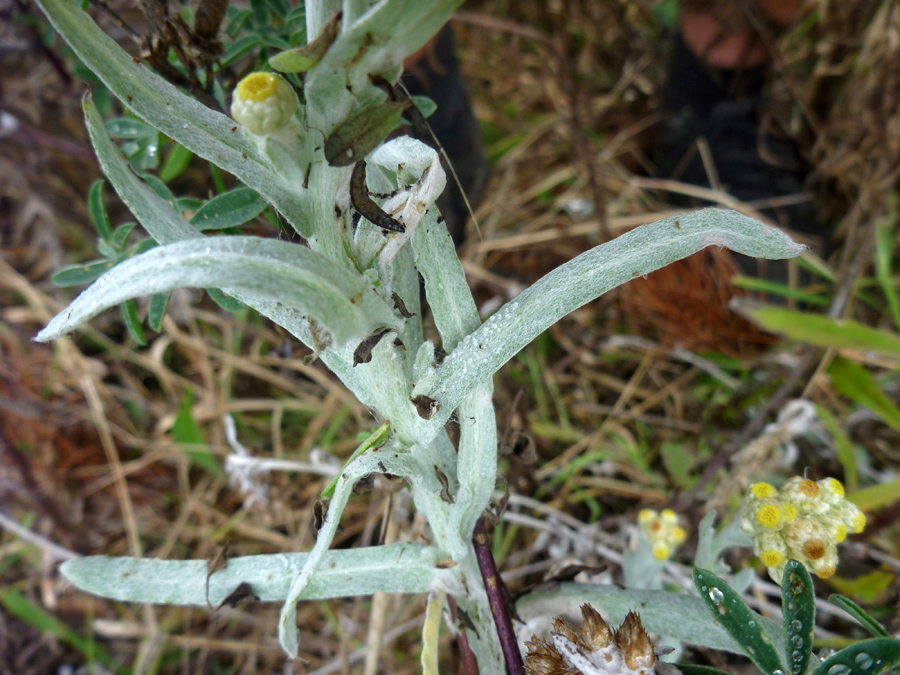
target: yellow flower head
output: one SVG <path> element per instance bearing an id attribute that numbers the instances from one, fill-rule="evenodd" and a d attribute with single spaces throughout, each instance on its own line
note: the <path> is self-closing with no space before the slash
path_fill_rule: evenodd
<path id="1" fill-rule="evenodd" d="M 686 531 L 680 524 L 680 520 L 677 514 L 671 509 L 666 509 L 659 513 L 651 509 L 642 509 L 638 515 L 638 524 L 641 532 L 649 543 L 653 556 L 659 560 L 666 560 L 672 555 L 677 547 L 684 542 L 687 537 Z"/>
<path id="2" fill-rule="evenodd" d="M 799 561 L 811 572 L 823 578 L 834 575 L 838 561 L 837 545 L 845 540 L 848 534 L 862 532 L 866 523 L 865 515 L 853 503 L 846 499 L 843 486 L 838 480 L 831 478 L 815 481 L 799 476 L 787 480 L 778 491 L 768 483 L 759 482 L 752 485 L 746 495 L 740 522 L 742 529 L 754 538 L 754 549 L 761 562 L 768 568 L 770 576 L 779 584 L 787 560 L 794 558 Z"/>
<path id="3" fill-rule="evenodd" d="M 783 519 L 783 511 L 779 506 L 773 503 L 766 503 L 759 507 L 756 512 L 756 519 L 759 524 L 767 528 L 774 528 L 781 524 Z"/>

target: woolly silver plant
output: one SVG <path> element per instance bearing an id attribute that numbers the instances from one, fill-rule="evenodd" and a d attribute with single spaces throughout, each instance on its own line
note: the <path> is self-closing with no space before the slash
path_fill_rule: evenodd
<path id="1" fill-rule="evenodd" d="M 208 577 L 205 562 L 91 557 L 64 563 L 62 573 L 80 589 L 120 601 L 203 605 L 219 602 L 244 582 L 261 601 L 284 603 L 277 633 L 285 652 L 292 657 L 299 653 L 296 608 L 298 601 L 386 592 L 449 592 L 474 624 L 468 639 L 483 673 L 503 673 L 501 647 L 471 539 L 477 521 L 489 504 L 497 472 L 497 431 L 492 400 L 492 375 L 515 354 L 560 318 L 614 287 L 714 244 L 757 257 L 786 258 L 804 250 L 781 232 L 735 212 L 708 210 L 661 220 L 589 250 L 545 276 L 482 323 L 451 240 L 433 204 L 446 182 L 436 151 L 406 137 L 368 148 L 373 125 L 384 136 L 391 116 L 379 127 L 370 120 L 385 111 L 387 92 L 372 81 L 397 82 L 403 58 L 422 47 L 450 17 L 462 0 L 306 0 L 307 33 L 313 44 L 271 60 L 276 69 L 306 71 L 300 98 L 278 78 L 252 83 L 236 100 L 238 123 L 188 97 L 127 54 L 95 25 L 76 0 L 37 0 L 58 32 L 130 111 L 195 154 L 229 172 L 261 195 L 306 244 L 246 236 L 205 236 L 133 172 L 111 139 L 89 95 L 84 100 L 85 119 L 101 167 L 116 191 L 158 246 L 111 269 L 61 312 L 37 337 L 44 342 L 67 334 L 102 311 L 127 299 L 186 287 L 219 288 L 280 325 L 310 348 L 383 423 L 341 471 L 313 549 L 307 553 L 236 558 Z M 417 509 L 430 524 L 432 541 L 328 551 L 356 481 L 378 471 L 406 478 Z M 392 232 L 363 220 L 354 228 L 351 180 L 359 169 L 338 159 L 342 153 L 367 164 L 363 190 L 395 195 L 380 206 L 399 226 Z M 436 345 L 422 334 L 419 275 L 447 358 L 436 361 Z M 681 639 L 719 645 L 721 630 L 708 621 L 709 640 L 702 630 L 679 636 L 677 624 L 659 632 Z M 454 413 L 461 424 L 458 447 L 453 447 L 443 428 Z M 265 110 L 254 105 L 268 92 L 279 96 L 277 109 Z M 430 621 L 425 641 L 437 641 Z"/>

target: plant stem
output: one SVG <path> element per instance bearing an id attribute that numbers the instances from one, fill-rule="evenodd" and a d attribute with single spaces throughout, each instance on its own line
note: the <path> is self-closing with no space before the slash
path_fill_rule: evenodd
<path id="1" fill-rule="evenodd" d="M 452 618 L 458 625 L 457 639 L 462 665 L 462 672 L 466 675 L 479 675 L 479 671 L 475 656 L 469 644 L 466 632 L 466 627 L 460 623 L 458 616 L 457 605 L 453 596 L 448 596 L 448 602 L 450 609 Z"/>
<path id="2" fill-rule="evenodd" d="M 525 675 L 523 660 L 518 645 L 509 612 L 502 592 L 501 583 L 493 557 L 490 545 L 490 540 L 484 515 L 477 522 L 474 532 L 473 541 L 477 562 L 482 575 L 491 610 L 497 630 L 501 647 L 506 663 L 508 675 Z"/>

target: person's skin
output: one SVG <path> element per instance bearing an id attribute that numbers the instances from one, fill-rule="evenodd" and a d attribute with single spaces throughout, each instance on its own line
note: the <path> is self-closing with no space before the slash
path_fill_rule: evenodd
<path id="1" fill-rule="evenodd" d="M 751 26 L 739 31 L 727 32 L 719 21 L 711 13 L 682 11 L 680 22 L 680 29 L 683 39 L 692 52 L 710 66 L 727 69 L 750 68 L 764 64 L 769 60 L 768 50 Z M 766 17 L 779 26 L 788 26 L 799 12 L 805 0 L 757 0 L 759 8 Z"/>

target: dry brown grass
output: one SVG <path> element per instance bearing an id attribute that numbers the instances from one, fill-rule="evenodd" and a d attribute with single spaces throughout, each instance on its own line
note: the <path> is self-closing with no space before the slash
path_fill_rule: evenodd
<path id="1" fill-rule="evenodd" d="M 188 391 L 209 451 L 220 458 L 229 452 L 220 420 L 226 412 L 238 418 L 241 441 L 259 456 L 304 459 L 317 447 L 344 459 L 374 420 L 325 369 L 303 364 L 305 349 L 257 318 L 226 315 L 194 292 L 179 296 L 162 331 L 143 349 L 130 344 L 116 313 L 108 312 L 74 336 L 45 346 L 29 341 L 72 294 L 52 287 L 47 276 L 65 260 L 89 258 L 92 244 L 83 196 L 98 173 L 87 147 L 78 102 L 81 86 L 63 79 L 26 28 L 4 26 L 3 38 L 24 40 L 21 53 L 3 55 L 3 102 L 29 129 L 0 141 L 0 432 L 0 500 L 2 511 L 51 541 L 80 553 L 210 559 L 227 540 L 234 555 L 308 549 L 313 541 L 312 505 L 326 481 L 317 475 L 271 475 L 269 504 L 245 508 L 238 490 L 192 464 L 172 436 L 173 422 Z M 691 518 L 702 511 L 702 489 L 690 493 L 658 455 L 662 442 L 681 443 L 697 464 L 688 473 L 697 478 L 705 463 L 728 462 L 724 452 L 760 400 L 773 394 L 782 368 L 763 354 L 743 383 L 679 349 L 724 353 L 746 360 L 772 341 L 728 312 L 730 262 L 721 254 L 703 254 L 574 312 L 518 357 L 496 380 L 503 442 L 532 439 L 537 457 L 515 452 L 503 460 L 518 512 L 597 522 L 580 547 L 566 548 L 550 535 L 522 526 L 503 529 L 501 544 L 512 590 L 523 591 L 566 554 L 590 566 L 613 561 L 627 544 L 627 525 L 641 506 L 680 502 Z M 676 210 L 666 202 L 670 192 L 693 189 L 649 179 L 648 134 L 663 70 L 664 41 L 651 16 L 651 0 L 519 3 L 475 2 L 455 22 L 478 116 L 492 128 L 496 160 L 491 183 L 462 255 L 479 304 L 507 299 L 520 287 L 604 238 Z M 869 222 L 884 211 L 900 165 L 900 37 L 893 2 L 820 2 L 821 20 L 780 45 L 781 91 L 794 106 L 787 126 L 811 142 L 823 222 L 840 223 L 846 243 L 837 260 L 840 273 L 861 275 L 868 267 Z M 4 533 L 0 538 L 0 580 L 82 633 L 91 633 L 118 661 L 145 673 L 283 672 L 283 656 L 274 638 L 278 607 L 256 605 L 217 610 L 132 606 L 90 598 L 64 585 L 51 553 Z M 293 672 L 361 672 L 367 645 L 381 645 L 377 672 L 416 673 L 423 599 L 387 597 L 301 604 L 302 655 Z M 366 546 L 383 538 L 414 539 L 427 535 L 398 484 L 378 477 L 371 492 L 350 502 L 336 546 Z M 0 665 L 22 674 L 51 672 L 62 663 L 84 663 L 79 654 L 0 609 Z M 809 379 L 806 395 L 834 409 L 842 405 L 823 377 Z M 896 528 L 876 531 L 869 546 L 889 557 L 898 555 Z M 596 463 L 561 483 L 551 482 L 556 470 L 592 455 Z M 803 455 L 811 471 L 829 475 L 839 469 L 832 459 Z M 576 198 L 588 200 L 597 215 L 575 220 L 566 210 Z M 862 543 L 851 549 L 863 571 L 874 569 Z M 896 581 L 872 604 L 886 608 L 896 596 Z M 449 637 L 444 635 L 447 673 L 456 661 Z M 896 455 L 874 455 L 880 466 L 897 466 Z M 654 338 L 609 340 L 623 330 Z M 542 510 L 526 500 L 538 494 Z"/>

